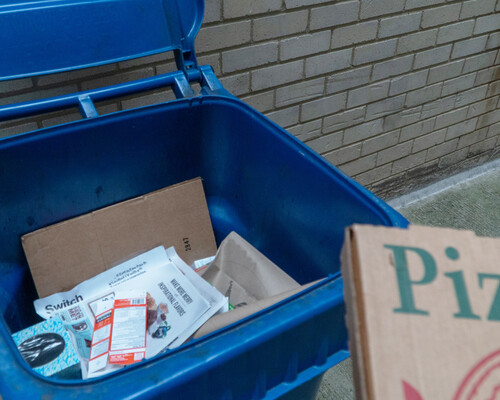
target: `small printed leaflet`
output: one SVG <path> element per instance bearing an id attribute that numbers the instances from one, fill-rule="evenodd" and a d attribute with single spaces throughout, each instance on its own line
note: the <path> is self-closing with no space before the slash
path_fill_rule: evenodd
<path id="1" fill-rule="evenodd" d="M 206 269 L 209 265 L 215 258 L 215 256 L 210 256 L 212 257 L 209 257 L 194 261 L 191 267 L 195 272 L 200 273 Z"/>
<path id="2" fill-rule="evenodd" d="M 104 369 L 108 366 L 108 361 L 113 314 L 114 297 L 112 293 L 92 303 L 95 314 L 94 328 L 93 332 L 90 352 L 90 356 L 88 364 L 88 377 L 98 376 L 96 372 Z"/>
<path id="3" fill-rule="evenodd" d="M 127 298 L 116 298 L 114 304 L 114 310 L 109 358 L 109 363 L 127 365 L 140 361 L 145 358 L 146 346 L 146 330 L 147 316 L 146 295 L 139 296 L 141 297 Z"/>
<path id="4" fill-rule="evenodd" d="M 92 338 L 92 328 L 93 324 L 85 312 L 82 306 L 77 304 L 67 308 L 64 310 L 57 313 L 57 314 L 61 319 L 74 345 L 80 359 L 81 360 L 87 360 L 90 355 L 90 346 Z"/>

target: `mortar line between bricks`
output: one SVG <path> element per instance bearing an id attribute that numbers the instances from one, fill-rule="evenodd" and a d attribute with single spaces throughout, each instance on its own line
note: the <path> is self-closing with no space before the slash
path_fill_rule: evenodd
<path id="1" fill-rule="evenodd" d="M 464 2 L 462 1 L 460 1 L 460 9 L 458 15 L 458 21 L 461 22 L 463 22 L 460 19 L 460 15 L 462 14 L 463 6 Z"/>
<path id="2" fill-rule="evenodd" d="M 258 90 L 259 91 L 252 92 L 249 94 L 258 94 L 269 91 L 271 89 L 275 91 L 279 89 L 280 88 L 288 87 L 292 84 L 294 84 L 294 82 L 290 82 L 292 83 L 287 83 L 270 88 L 266 88 Z M 312 81 L 316 79 L 318 79 L 322 76 L 316 76 L 314 77 L 308 78 L 304 80 L 300 80 L 296 81 L 297 83 L 306 82 Z M 496 96 L 497 95 L 492 95 L 488 97 L 486 97 L 476 102 L 468 104 L 467 106 L 469 106 L 480 102 Z M 289 105 L 278 107 L 275 104 L 275 110 L 282 110 L 290 107 L 290 105 Z M 228 76 L 237 75 L 242 72 L 240 70 L 238 73 L 230 74 L 224 76 L 224 77 Z M 380 99 L 379 100 L 373 101 L 374 102 L 364 104 L 365 106 L 370 104 L 377 103 Z M 391 98 L 399 96 L 397 95 L 395 96 L 391 96 L 381 99 L 381 100 L 382 100 Z M 492 67 L 488 67 L 481 70 L 475 71 L 476 73 L 490 68 Z M 364 85 L 360 85 L 362 86 L 350 88 L 350 90 L 355 89 L 363 86 Z M 323 118 L 327 117 L 327 116 L 335 114 L 336 113 L 331 113 L 333 114 L 328 114 L 322 117 Z M 480 116 L 489 112 L 490 111 L 487 111 L 481 114 L 477 115 Z M 387 114 L 387 116 L 395 114 L 397 114 L 397 111 L 391 114 Z M 327 81 L 325 78 L 325 85 L 327 85 Z M 316 99 L 318 98 L 314 99 L 309 100 L 311 101 L 318 100 Z M 351 108 L 343 110 L 346 111 L 351 109 L 353 108 Z M 304 104 L 309 102 L 310 101 L 305 101 Z M 325 96 L 330 94 L 327 94 L 325 91 Z M 50 88 L 50 85 L 45 88 Z M 433 118 L 432 117 L 425 119 L 427 120 L 431 118 Z M 251 75 L 253 74 L 250 74 L 250 81 L 251 79 Z M 419 88 L 415 90 L 419 90 L 422 88 Z M 365 110 L 365 117 L 366 115 L 366 108 Z M 377 120 L 378 117 L 373 118 Z M 455 93 L 458 94 L 462 92 L 460 92 Z M 336 93 L 332 93 L 333 96 Z M 296 103 L 292 104 L 296 106 Z M 426 103 L 421 104 L 424 105 L 428 103 Z M 397 77 L 397 76 L 392 78 L 392 79 Z M 356 126 L 358 125 L 354 125 L 352 126 Z M 484 83 L 487 84 L 489 83 Z M 337 92 L 340 93 L 342 92 Z M 276 97 L 275 100 L 276 102 Z M 362 106 L 364 105 L 359 105 Z M 352 107 L 355 108 L 357 107 Z M 424 121 L 426 120 L 421 120 Z M 370 121 L 365 121 L 368 122 Z"/>
<path id="3" fill-rule="evenodd" d="M 439 63 L 417 69 L 412 69 L 405 73 L 387 77 L 374 81 L 369 82 L 370 85 L 383 81 L 396 79 L 402 77 L 428 69 L 430 69 L 448 64 L 451 61 L 446 61 Z M 225 77 L 234 76 L 246 72 L 252 72 L 264 68 L 274 66 L 287 64 L 286 63 L 272 63 L 263 65 L 256 68 L 256 67 L 235 71 L 222 76 Z M 306 78 L 306 80 L 310 80 L 317 79 L 321 77 L 326 77 L 351 70 L 353 67 L 351 66 L 331 72 L 316 75 Z M 495 66 L 493 65 L 474 71 L 469 72 L 472 73 L 479 73 Z M 476 55 L 474 54 L 460 58 L 454 59 L 453 62 L 458 61 L 465 60 L 470 57 Z M 387 62 L 400 57 L 392 57 L 387 59 L 379 60 L 379 62 Z M 275 87 L 276 88 L 288 86 L 294 82 L 301 82 L 298 80 L 287 84 L 283 84 Z M 350 90 L 366 86 L 368 84 L 363 84 L 358 86 L 354 86 L 348 89 Z M 457 78 L 457 77 L 440 80 L 433 83 L 434 84 Z M 363 65 L 355 66 L 354 68 L 363 68 L 372 63 L 368 63 Z M 370 77 L 373 73 L 373 64 L 371 67 Z M 261 91 L 269 90 L 270 88 L 258 90 Z M 352 62 L 353 52 L 351 53 L 351 64 Z M 287 62 L 293 62 L 298 60 L 291 61 L 287 60 Z M 414 64 L 414 57 L 411 64 Z M 318 53 L 313 55 L 322 55 Z M 419 91 L 420 88 L 414 89 Z M 403 56 L 410 55 L 407 54 Z"/>
<path id="4" fill-rule="evenodd" d="M 447 129 L 451 126 L 468 121 L 472 120 L 476 118 L 479 122 L 479 117 L 492 111 L 492 109 L 481 114 L 463 120 L 449 125 L 437 130 Z M 442 113 L 425 119 L 421 119 L 417 122 L 413 122 L 399 127 L 396 129 L 400 129 L 406 126 L 412 125 L 418 123 L 424 123 L 436 117 L 446 113 Z M 359 126 L 363 124 L 380 118 L 384 118 L 391 115 L 397 114 L 399 112 L 395 112 L 395 113 L 387 115 L 383 117 L 379 117 L 369 121 L 364 120 L 356 125 L 349 126 L 349 128 L 353 128 Z M 349 143 L 349 145 L 353 145 L 357 143 L 361 143 L 370 138 L 364 138 L 352 143 Z M 488 97 L 477 102 L 466 105 L 467 109 L 472 105 L 488 99 Z M 398 142 L 398 144 L 406 143 L 411 141 L 416 138 L 411 138 L 406 141 L 402 142 Z M 453 138 L 448 140 L 443 141 L 443 143 L 450 142 L 457 138 Z M 492 121 L 491 124 L 484 126 L 486 127 L 490 126 L 496 123 L 495 121 Z M 326 115 L 321 118 L 325 118 L 336 113 L 332 114 Z M 337 132 L 337 130 L 329 133 L 330 134 Z M 436 132 L 434 129 L 429 133 Z M 383 133 L 389 133 L 384 130 Z M 497 95 L 489 97 L 490 98 L 494 97 Z M 344 112 L 349 110 L 343 110 Z M 343 129 L 339 129 L 339 131 Z"/>
<path id="5" fill-rule="evenodd" d="M 227 51 L 235 50 L 239 49 L 244 48 L 244 45 L 236 45 L 214 51 L 211 51 L 199 54 L 199 57 L 208 56 Z M 271 43 L 274 41 L 280 41 L 280 39 L 291 37 L 296 37 L 296 35 L 289 35 L 281 37 L 272 39 L 268 39 L 258 42 L 258 44 L 262 44 Z M 400 57 L 411 54 L 417 53 L 417 51 L 403 54 L 399 54 L 395 55 L 390 58 L 379 60 L 380 62 L 387 61 Z M 250 68 L 242 70 L 235 71 L 230 74 L 222 74 L 222 76 L 229 76 L 233 74 L 241 73 L 247 71 L 252 71 L 256 69 L 255 67 L 250 67 Z M 318 55 L 327 54 L 331 51 L 329 50 L 321 52 L 312 54 L 305 57 L 310 57 Z M 157 64 L 153 63 L 143 64 L 140 65 L 140 68 L 146 68 L 149 66 L 154 66 Z M 344 50 L 347 48 L 351 48 L 355 46 L 344 46 L 336 49 L 330 49 L 336 51 Z M 95 78 L 109 76 L 109 73 L 105 73 L 94 76 Z M 474 55 L 474 54 L 455 59 L 454 61 L 458 61 Z M 123 71 L 132 71 L 136 68 L 131 67 L 126 69 L 120 69 Z M 445 64 L 450 61 L 446 61 L 439 64 L 431 65 L 433 67 Z M 274 63 L 267 64 L 263 64 L 262 66 L 266 66 L 279 65 Z M 371 42 L 364 42 L 363 44 L 377 43 L 376 39 L 375 41 Z M 68 83 L 80 80 L 76 77 L 75 79 L 67 82 Z M 53 85 L 44 85 L 43 88 L 49 88 Z M 366 64 L 360 64 L 358 68 Z M 59 85 L 56 82 L 54 85 L 55 86 Z M 456 41 L 451 44 L 455 45 Z M 287 62 L 294 59 L 289 59 L 291 60 L 286 60 Z M 18 92 L 22 94 L 22 90 Z M 324 74 L 329 76 L 329 73 Z M 477 35 L 478 37 L 483 35 Z M 428 67 L 424 67 L 423 69 Z"/>
<path id="6" fill-rule="evenodd" d="M 346 0 L 344 1 L 335 1 L 323 3 L 320 5 L 310 5 L 282 10 L 276 10 L 241 16 L 228 18 L 224 18 L 222 10 L 221 13 L 221 19 L 217 21 L 213 21 L 203 24 L 203 28 L 207 28 L 240 22 L 246 22 L 250 19 L 254 20 L 257 19 L 293 13 L 294 12 L 308 10 L 310 15 L 310 11 L 333 5 L 346 3 L 352 0 Z M 361 6 L 358 11 L 358 17 L 356 21 L 347 22 L 343 24 L 335 25 L 335 28 L 351 25 L 355 25 L 356 23 L 373 21 L 383 17 L 384 18 L 388 18 L 392 16 L 397 16 L 403 14 L 417 12 L 425 8 L 422 8 L 411 10 L 404 10 L 400 12 L 395 12 L 367 18 L 361 18 L 360 15 Z M 314 29 L 310 28 L 308 19 L 308 25 L 306 29 L 309 29 L 313 33 L 324 28 Z M 463 0 L 458 0 L 454 2 L 459 2 Z M 426 8 L 434 8 L 432 6 Z M 453 5 L 453 2 L 448 3 Z"/>
<path id="7" fill-rule="evenodd" d="M 452 24 L 443 24 L 424 29 L 417 30 L 403 33 L 400 33 L 383 38 L 376 37 L 373 39 L 356 43 L 352 45 L 347 45 L 331 49 L 336 51 L 351 48 L 355 49 L 356 48 L 367 45 L 374 44 L 394 39 L 398 39 L 398 46 L 400 38 L 404 38 L 415 34 L 427 32 L 451 25 Z M 491 31 L 492 32 L 485 32 L 476 34 L 472 34 L 468 38 L 463 38 L 445 43 L 435 43 L 426 47 L 419 48 L 414 50 L 395 54 L 389 58 L 387 60 L 432 49 L 449 45 L 455 45 L 455 44 L 483 36 L 488 36 L 495 32 Z M 345 26 L 353 26 L 356 24 L 347 24 L 349 25 L 335 26 L 332 31 Z M 326 30 L 325 28 L 321 28 L 311 33 L 317 33 Z M 482 53 L 482 51 L 468 55 L 469 56 Z M 449 60 L 456 60 L 451 58 L 452 51 L 450 54 Z M 460 22 L 465 22 L 469 20 L 459 21 Z M 364 20 L 361 22 L 370 22 Z M 296 35 L 292 35 L 292 37 L 296 37 Z M 470 18 L 472 19 L 476 20 L 476 18 Z M 371 63 L 369 62 L 364 64 Z"/>
<path id="8" fill-rule="evenodd" d="M 321 120 L 320 130 L 322 134 L 326 136 L 324 132 L 325 124 L 325 117 L 323 117 L 319 120 Z M 342 136 L 342 139 L 341 143 L 343 142 L 343 138 Z M 343 136 L 343 134 L 341 135 Z"/>
<path id="9" fill-rule="evenodd" d="M 241 22 L 246 22 L 250 19 L 263 18 L 270 16 L 282 15 L 284 11 L 280 10 L 274 10 L 272 11 L 260 12 L 257 14 L 244 15 L 236 17 L 224 18 L 223 14 L 221 14 L 221 19 L 217 21 L 213 21 L 209 22 L 203 24 L 202 28 L 210 28 L 216 26 L 220 26 L 225 24 L 229 24 Z M 224 4 L 223 0 L 221 3 Z"/>
<path id="10" fill-rule="evenodd" d="M 398 12 L 386 13 L 381 15 L 365 18 L 360 18 L 361 6 L 358 12 L 358 19 L 354 21 L 349 22 L 342 24 L 335 25 L 335 28 L 343 27 L 351 25 L 355 25 L 361 23 L 367 22 L 378 21 L 382 19 L 387 19 L 393 17 L 398 17 L 398 16 L 416 13 L 436 8 L 435 6 L 428 6 L 428 7 L 412 9 L 410 10 L 403 10 Z M 445 23 L 439 24 L 425 28 L 419 25 L 419 29 L 415 31 L 404 33 L 399 35 L 407 35 L 410 33 L 426 31 L 449 25 L 453 23 L 458 23 L 466 20 L 462 20 L 458 19 L 449 23 Z M 462 2 L 464 0 L 457 0 L 459 1 L 445 3 L 445 5 L 450 5 Z M 311 7 L 308 9 L 312 10 L 321 8 L 326 6 L 323 5 L 318 7 Z M 482 16 L 492 14 L 494 13 L 491 13 L 465 19 L 475 19 Z M 319 28 L 317 29 L 311 29 L 312 33 L 323 28 Z M 340 4 L 338 1 L 331 4 Z M 387 38 L 391 38 L 398 35 L 391 36 Z"/>
<path id="11" fill-rule="evenodd" d="M 255 20 L 256 19 L 252 18 L 250 20 L 250 45 L 255 45 L 254 36 L 254 24 Z M 264 42 L 263 44 L 265 44 Z"/>
<path id="12" fill-rule="evenodd" d="M 310 8 L 307 8 L 307 22 L 305 30 L 306 33 L 311 33 L 311 28 L 312 8 L 308 7 Z"/>
<path id="13" fill-rule="evenodd" d="M 363 124 L 369 122 L 382 118 L 397 114 L 402 111 L 396 111 L 392 113 L 381 116 L 375 116 L 371 119 L 367 120 L 366 117 L 367 107 L 365 107 L 363 120 L 357 124 L 349 126 L 349 128 L 353 127 L 353 128 Z M 277 107 L 271 111 L 279 111 L 284 109 L 291 108 L 296 106 L 306 104 L 317 100 L 321 97 L 318 97 L 301 103 L 299 102 L 290 104 L 285 106 Z M 325 118 L 342 112 L 346 112 L 360 107 L 366 106 L 377 103 L 382 100 L 377 100 L 370 103 L 363 104 L 355 107 L 347 108 L 343 109 L 342 111 L 336 112 L 322 116 L 321 118 Z M 467 109 L 471 106 L 499 95 L 491 95 L 491 96 L 483 98 L 475 102 L 464 105 Z M 418 123 L 428 121 L 433 118 L 440 115 L 445 114 L 448 112 L 454 111 L 454 108 L 446 112 L 431 116 L 427 118 L 423 119 L 419 119 Z M 464 121 L 470 120 L 477 117 L 477 118 L 492 111 L 493 110 L 489 110 L 470 118 L 465 119 Z M 415 106 L 418 107 L 437 101 L 436 100 L 432 100 L 425 103 Z M 393 96 L 381 99 L 384 100 L 401 96 L 400 94 Z M 400 126 L 397 130 L 406 126 L 414 124 L 414 122 L 408 124 Z M 463 92 L 458 92 L 451 95 L 456 95 Z M 419 88 L 414 91 L 423 89 L 424 88 Z M 310 121 L 305 121 L 302 123 L 312 122 Z M 328 133 L 329 134 L 337 131 L 333 131 Z M 335 93 L 331 95 L 338 94 Z M 287 85 L 282 86 L 286 87 Z"/>
<path id="14" fill-rule="evenodd" d="M 244 43 L 214 49 L 197 53 L 197 57 L 207 56 L 215 52 L 220 51 L 225 52 L 233 50 L 243 49 L 249 45 L 263 45 L 272 42 L 281 41 L 289 39 L 294 39 L 298 38 L 297 33 L 292 33 L 287 35 L 272 37 L 259 40 L 255 40 L 251 37 L 249 41 Z M 332 29 L 324 29 L 324 28 L 318 31 L 328 31 Z M 320 54 L 321 53 L 314 53 L 309 56 Z M 320 52 L 323 53 L 328 52 L 328 50 Z M 301 56 L 300 58 L 308 56 Z M 304 34 L 308 35 L 309 33 Z M 318 33 L 320 32 L 313 32 Z"/>

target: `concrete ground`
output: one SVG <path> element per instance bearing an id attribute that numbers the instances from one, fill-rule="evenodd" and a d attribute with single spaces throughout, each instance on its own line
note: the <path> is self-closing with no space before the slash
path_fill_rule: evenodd
<path id="1" fill-rule="evenodd" d="M 413 224 L 448 227 L 472 230 L 478 235 L 485 236 L 500 237 L 500 160 L 496 160 L 485 165 L 443 180 L 411 194 L 389 201 L 389 204 L 395 208 Z M 326 372 L 319 390 L 316 400 L 347 400 L 354 399 L 351 359 L 348 359 Z"/>

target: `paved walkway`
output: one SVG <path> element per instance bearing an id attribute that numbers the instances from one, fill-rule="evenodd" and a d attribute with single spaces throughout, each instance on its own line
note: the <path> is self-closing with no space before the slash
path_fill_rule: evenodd
<path id="1" fill-rule="evenodd" d="M 413 202 L 411 196 L 406 198 L 407 203 L 395 204 L 398 211 L 413 223 L 417 224 L 465 229 L 474 231 L 477 235 L 484 236 L 500 237 L 500 162 L 492 162 L 483 167 L 479 175 L 468 177 L 454 184 L 455 177 L 437 184 L 433 185 L 439 193 L 418 199 L 418 191 L 414 196 Z"/>

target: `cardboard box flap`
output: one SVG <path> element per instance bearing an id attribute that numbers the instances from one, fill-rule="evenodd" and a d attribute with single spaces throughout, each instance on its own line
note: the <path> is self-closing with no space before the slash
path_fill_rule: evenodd
<path id="1" fill-rule="evenodd" d="M 22 243 L 39 296 L 44 297 L 55 293 L 69 290 L 78 284 L 140 253 L 161 245 L 167 247 L 174 246 L 179 255 L 189 264 L 198 259 L 214 255 L 217 249 L 202 185 L 201 179 L 197 178 L 92 212 L 36 231 L 23 236 Z"/>
<path id="2" fill-rule="evenodd" d="M 353 368 L 353 379 L 356 392 L 360 398 L 368 398 L 367 393 L 367 375 L 365 369 L 366 364 L 363 358 L 364 355 L 361 350 L 362 345 L 355 345 L 361 343 L 362 337 L 361 332 L 364 332 L 364 317 L 362 316 L 363 310 L 358 308 L 362 294 L 356 286 L 356 282 L 359 283 L 359 278 L 354 279 L 352 265 L 357 265 L 357 258 L 354 234 L 352 228 L 348 227 L 345 230 L 345 238 L 341 253 L 341 259 L 342 271 L 344 282 L 344 297 L 350 300 L 346 300 L 346 313 L 345 318 L 346 324 L 349 334 L 349 347 L 355 368 Z"/>
<path id="3" fill-rule="evenodd" d="M 478 398 L 497 398 L 500 379 L 500 313 L 500 239 L 476 237 L 472 232 L 442 228 L 412 227 L 405 229 L 356 225 L 346 231 L 346 239 L 342 262 L 342 270 L 344 275 L 347 316 L 351 350 L 357 379 L 355 386 L 360 399 L 445 399 L 454 400 Z"/>

